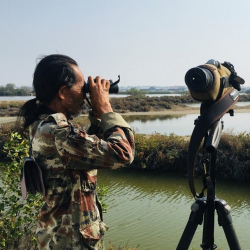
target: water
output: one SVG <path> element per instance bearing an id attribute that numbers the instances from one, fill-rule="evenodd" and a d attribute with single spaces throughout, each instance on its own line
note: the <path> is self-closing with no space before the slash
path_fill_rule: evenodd
<path id="1" fill-rule="evenodd" d="M 0 101 L 16 101 L 29 100 L 35 98 L 35 96 L 0 96 Z M 180 96 L 183 94 L 172 93 L 174 94 L 147 94 L 144 96 L 153 97 L 172 96 Z M 121 98 L 129 96 L 130 95 L 122 94 L 110 94 L 110 97 L 113 98 Z M 243 106 L 248 105 L 250 104 L 250 102 L 238 102 L 237 105 Z M 190 104 L 189 106 L 195 107 L 199 107 L 200 105 L 200 103 L 195 103 L 197 104 Z"/>
<path id="2" fill-rule="evenodd" d="M 35 98 L 35 96 L 0 96 L 0 101 L 23 101 L 23 100 L 25 101 Z M 153 97 L 170 96 L 181 96 L 181 94 L 146 94 L 146 96 Z M 122 94 L 110 94 L 110 97 L 113 98 L 121 98 L 129 96 L 130 95 Z"/>
<path id="3" fill-rule="evenodd" d="M 183 136 L 191 135 L 194 128 L 194 121 L 198 116 L 198 114 L 174 115 L 161 115 L 157 114 L 155 115 L 142 115 L 124 116 L 125 120 L 129 123 L 136 133 L 149 134 L 155 133 L 155 132 L 168 135 L 172 133 Z M 227 132 L 239 133 L 243 132 L 250 133 L 250 117 L 249 113 L 238 113 L 236 109 L 234 117 L 229 116 L 229 114 L 224 115 L 223 119 L 224 123 L 224 131 Z M 23 98 L 24 101 L 26 97 L 28 99 L 35 98 L 32 96 L 28 96 L 24 97 L 0 97 L 0 102 L 2 99 L 9 100 L 15 100 L 12 98 L 16 98 L 16 100 L 20 100 L 17 98 Z M 0 124 L 16 120 L 12 117 L 8 117 L 0 120 Z M 250 104 L 250 102 L 238 102 L 237 105 L 240 106 L 246 106 Z M 199 107 L 201 104 L 190 104 L 189 106 L 195 107 Z"/>
<path id="4" fill-rule="evenodd" d="M 194 201 L 187 183 L 187 178 L 174 175 L 150 172 L 121 170 L 99 170 L 99 185 L 103 184 L 107 186 L 109 191 L 106 201 L 108 205 L 108 211 L 104 216 L 104 220 L 110 228 L 105 237 L 106 248 L 111 240 L 113 245 L 122 246 L 128 245 L 133 248 L 140 244 L 140 250 L 167 250 L 176 249 L 190 214 L 190 208 Z M 227 201 L 232 209 L 231 213 L 235 230 L 242 248 L 243 249 L 249 249 L 250 239 L 249 240 L 250 222 L 250 190 L 249 185 L 238 184 L 222 181 L 217 181 L 217 196 Z M 215 242 L 222 250 L 229 249 L 223 229 L 217 225 L 217 216 L 215 216 Z M 203 230 L 202 226 L 198 226 L 189 249 L 194 248 L 198 250 L 201 243 Z M 200 192 L 201 180 L 196 180 L 197 188 Z"/>
<path id="5" fill-rule="evenodd" d="M 34 96 L 0 96 L 0 101 L 25 101 L 35 98 Z"/>
<path id="6" fill-rule="evenodd" d="M 151 97 L 155 97 L 170 96 L 180 96 L 183 94 L 178 94 L 174 93 L 176 94 L 145 94 L 145 96 Z M 130 95 L 121 94 L 115 95 L 117 94 L 110 94 L 111 99 L 112 98 L 115 98 L 126 97 Z"/>
<path id="7" fill-rule="evenodd" d="M 151 134 L 155 132 L 168 135 L 172 133 L 183 136 L 191 135 L 194 128 L 194 121 L 198 116 L 198 114 L 188 114 L 186 115 L 129 115 L 131 116 L 125 115 L 124 118 L 130 125 L 136 133 L 145 134 Z M 235 110 L 235 116 L 232 117 L 228 114 L 224 115 L 223 119 L 224 123 L 224 128 L 223 132 L 231 132 L 236 134 L 244 132 L 246 133 L 250 133 L 250 113 L 238 113 Z M 0 120 L 0 124 L 3 123 L 11 122 L 15 121 L 16 117 L 2 117 Z"/>
<path id="8" fill-rule="evenodd" d="M 109 245 L 122 246 L 128 245 L 132 249 L 139 245 L 139 250 L 173 250 L 177 247 L 191 212 L 190 208 L 194 201 L 188 186 L 187 177 L 166 173 L 158 173 L 150 171 L 122 169 L 116 170 L 99 170 L 98 175 L 98 185 L 105 185 L 108 189 L 108 194 L 105 198 L 108 208 L 107 213 L 104 214 L 104 221 L 110 227 L 105 236 L 105 244 L 107 249 Z M 234 228 L 242 249 L 249 249 L 250 241 L 249 235 L 250 229 L 250 184 L 240 184 L 217 180 L 216 187 L 216 196 L 225 200 L 230 205 Z M 215 213 L 215 242 L 218 246 L 218 250 L 225 250 L 229 249 L 228 244 L 223 229 L 217 225 L 217 216 Z M 202 240 L 203 225 L 199 225 L 193 237 L 189 250 L 198 250 Z M 202 183 L 201 179 L 195 179 L 197 191 L 201 191 Z"/>
<path id="9" fill-rule="evenodd" d="M 199 114 L 188 114 L 186 115 L 142 115 L 124 116 L 124 118 L 137 133 L 146 134 L 151 134 L 157 132 L 162 134 L 166 134 L 168 135 L 172 133 L 183 136 L 191 135 L 194 128 L 194 122 L 196 118 L 197 118 Z M 224 132 L 241 133 L 243 132 L 250 133 L 250 113 L 237 113 L 237 109 L 232 117 L 228 114 L 223 115 L 224 127 Z"/>
<path id="10" fill-rule="evenodd" d="M 250 102 L 237 102 L 235 105 L 235 106 L 242 107 L 250 105 Z M 190 104 L 186 104 L 187 106 L 192 107 L 200 107 L 200 103 L 194 103 Z"/>

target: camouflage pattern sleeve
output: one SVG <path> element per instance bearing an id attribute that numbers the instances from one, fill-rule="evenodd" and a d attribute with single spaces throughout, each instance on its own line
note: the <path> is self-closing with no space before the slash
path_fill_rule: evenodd
<path id="1" fill-rule="evenodd" d="M 90 135 L 85 131 L 80 129 L 72 124 L 67 125 L 69 126 L 62 125 L 57 121 L 58 125 L 54 131 L 56 148 L 59 154 L 62 158 L 67 158 L 69 167 L 73 169 L 87 169 L 85 170 L 103 168 L 118 168 L 126 165 L 132 163 L 134 155 L 134 137 L 131 129 L 124 119 L 117 113 L 110 112 L 102 115 L 101 120 L 101 128 L 103 131 L 103 139 L 101 139 L 95 135 Z M 58 119 L 53 115 L 52 115 L 55 120 Z"/>
<path id="2" fill-rule="evenodd" d="M 103 138 L 103 132 L 101 119 L 96 118 L 91 110 L 88 117 L 91 124 L 87 131 L 87 132 L 89 135 L 93 135 L 94 134 L 100 138 Z"/>

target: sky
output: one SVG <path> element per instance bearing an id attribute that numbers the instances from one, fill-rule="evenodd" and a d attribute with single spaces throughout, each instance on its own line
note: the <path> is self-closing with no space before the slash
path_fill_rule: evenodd
<path id="1" fill-rule="evenodd" d="M 116 80 L 119 74 L 121 78 L 120 86 L 185 86 L 184 78 L 186 73 L 189 69 L 205 63 L 210 59 L 215 59 L 222 63 L 227 60 L 233 64 L 238 74 L 246 80 L 245 84 L 247 88 L 250 81 L 250 0 L 212 0 L 208 1 L 194 0 L 74 0 L 0 0 L 0 85 L 14 83 L 17 87 L 26 86 L 32 86 L 33 73 L 39 57 L 51 54 L 65 54 L 76 60 L 85 77 L 90 75 L 94 77 L 98 75 L 103 78 Z"/>

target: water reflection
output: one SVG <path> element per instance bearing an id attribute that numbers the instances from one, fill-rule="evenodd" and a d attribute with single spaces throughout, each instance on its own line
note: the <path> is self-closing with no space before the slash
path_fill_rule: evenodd
<path id="1" fill-rule="evenodd" d="M 168 135 L 172 133 L 179 135 L 185 136 L 187 135 L 191 135 L 192 132 L 194 127 L 194 120 L 199 116 L 196 114 L 191 114 L 187 115 L 165 115 L 161 116 L 155 115 L 157 116 L 148 117 L 152 120 L 147 120 L 147 118 L 143 116 L 129 117 L 128 116 L 124 117 L 125 119 L 136 132 L 136 133 L 145 134 L 151 134 L 157 132 L 157 133 L 166 134 Z"/>
<path id="2" fill-rule="evenodd" d="M 189 114 L 185 115 L 148 115 L 142 115 L 124 116 L 124 118 L 137 133 L 146 134 L 151 134 L 155 132 L 168 135 L 172 133 L 183 136 L 190 135 L 192 134 L 194 127 L 194 122 L 197 118 L 199 114 Z M 228 114 L 224 115 L 222 120 L 224 121 L 224 132 L 240 133 L 244 132 L 249 133 L 250 131 L 250 117 L 249 113 L 237 113 L 236 109 L 233 118 Z"/>
<path id="3" fill-rule="evenodd" d="M 177 135 L 184 136 L 191 135 L 193 131 L 194 127 L 194 122 L 198 117 L 199 114 L 173 115 L 163 115 L 157 114 L 155 115 L 124 115 L 123 117 L 136 132 L 142 134 L 151 134 L 155 132 L 168 135 L 172 133 Z M 222 120 L 224 121 L 224 132 L 241 133 L 243 132 L 248 133 L 250 132 L 250 117 L 249 113 L 237 113 L 236 109 L 233 118 L 228 114 L 224 115 Z M 74 123 L 88 124 L 88 120 L 87 116 L 83 116 L 74 119 Z"/>
<path id="4" fill-rule="evenodd" d="M 125 115 L 124 118 L 128 123 L 135 122 L 133 121 L 138 121 L 142 123 L 145 123 L 149 121 L 163 121 L 167 120 L 176 119 L 183 117 L 183 115 L 161 115 L 158 114 L 154 115 Z"/>
<path id="5" fill-rule="evenodd" d="M 193 198 L 189 188 L 186 175 L 182 177 L 176 174 L 160 173 L 148 171 L 137 170 L 123 169 L 119 169 L 117 170 L 99 170 L 100 180 L 101 178 L 101 183 L 111 187 L 111 190 L 119 190 L 126 193 L 126 189 L 131 190 L 131 189 L 137 194 L 135 195 L 142 194 L 150 197 L 154 197 L 157 195 L 163 195 L 167 197 L 178 196 L 186 196 L 188 200 Z M 227 200 L 228 203 L 233 204 L 237 208 L 241 208 L 243 204 L 245 206 L 245 201 L 249 201 L 248 205 L 250 210 L 250 185 L 246 183 L 236 183 L 234 186 L 230 181 L 220 180 L 216 184 L 216 193 L 218 197 Z M 201 190 L 203 186 L 202 179 L 196 177 L 195 184 L 197 191 Z"/>
<path id="6" fill-rule="evenodd" d="M 249 108 L 250 104 L 250 102 L 238 102 L 234 105 L 240 107 L 244 107 Z M 192 103 L 190 104 L 185 104 L 186 106 L 193 107 L 200 107 L 201 104 L 199 103 Z"/>
<path id="7" fill-rule="evenodd" d="M 155 249 L 160 250 L 175 249 L 190 215 L 190 208 L 194 200 L 188 187 L 187 178 L 174 175 L 145 171 L 114 170 L 116 171 L 105 170 L 99 172 L 99 185 L 103 184 L 109 187 L 109 194 L 107 198 L 107 202 L 109 206 L 107 215 L 105 213 L 105 222 L 111 227 L 106 238 L 106 243 L 110 240 L 117 245 L 129 243 L 132 248 L 141 243 L 141 249 Z M 250 192 L 249 185 L 245 184 L 236 184 L 232 185 L 230 182 L 218 181 L 216 194 L 220 198 L 226 200 L 231 207 L 234 224 L 236 232 L 240 231 L 238 236 L 241 243 L 242 249 L 247 249 L 249 244 L 248 235 L 250 228 Z M 227 249 L 227 243 L 222 229 L 216 223 L 215 228 L 216 232 L 215 241 L 223 249 Z M 202 226 L 199 226 L 190 247 L 195 247 L 198 249 L 201 242 Z M 200 190 L 202 183 L 200 179 L 196 179 L 196 184 L 197 190 Z"/>
<path id="8" fill-rule="evenodd" d="M 124 119 L 126 120 L 136 133 L 145 134 L 151 134 L 156 132 L 162 134 L 166 134 L 168 135 L 172 133 L 182 136 L 189 136 L 192 134 L 194 127 L 194 121 L 198 118 L 199 114 L 173 115 L 163 115 L 157 114 L 155 115 L 123 115 Z M 228 114 L 224 115 L 222 120 L 224 121 L 224 127 L 223 131 L 237 134 L 238 133 L 250 133 L 250 117 L 249 113 L 237 113 L 236 109 L 233 118 Z M 87 116 L 83 116 L 74 119 L 74 123 L 88 124 L 88 120 Z"/>

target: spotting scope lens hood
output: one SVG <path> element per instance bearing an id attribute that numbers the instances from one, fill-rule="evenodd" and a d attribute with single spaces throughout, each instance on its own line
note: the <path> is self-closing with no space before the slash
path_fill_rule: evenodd
<path id="1" fill-rule="evenodd" d="M 185 78 L 185 82 L 188 88 L 191 90 L 200 92 L 201 91 L 205 91 L 209 89 L 213 84 L 214 80 L 213 75 L 208 69 L 197 67 L 191 69 L 186 73 Z"/>

